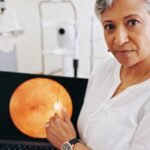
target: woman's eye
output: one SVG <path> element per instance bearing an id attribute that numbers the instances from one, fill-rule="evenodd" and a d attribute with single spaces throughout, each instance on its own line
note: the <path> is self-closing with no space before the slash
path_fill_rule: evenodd
<path id="1" fill-rule="evenodd" d="M 132 19 L 134 20 L 129 20 L 128 23 L 129 26 L 137 26 L 140 22 L 138 20 Z"/>
<path id="2" fill-rule="evenodd" d="M 104 28 L 106 30 L 112 30 L 116 27 L 112 24 L 107 24 L 109 25 L 105 25 Z"/>

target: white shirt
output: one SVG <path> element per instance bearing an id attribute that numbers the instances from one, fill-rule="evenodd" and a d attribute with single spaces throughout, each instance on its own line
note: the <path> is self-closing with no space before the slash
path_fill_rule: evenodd
<path id="1" fill-rule="evenodd" d="M 115 60 L 112 58 L 107 60 L 96 69 L 96 72 L 93 73 L 89 82 L 84 102 L 78 121 L 78 129 L 81 139 L 83 139 L 92 150 L 150 150 L 150 78 L 142 83 L 134 85 L 128 88 L 122 92 L 112 98 L 113 95 L 117 88 L 120 83 L 120 71 L 121 65 Z"/>

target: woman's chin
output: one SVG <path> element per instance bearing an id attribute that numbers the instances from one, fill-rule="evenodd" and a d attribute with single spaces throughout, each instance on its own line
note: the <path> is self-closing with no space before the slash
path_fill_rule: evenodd
<path id="1" fill-rule="evenodd" d="M 137 63 L 130 59 L 121 59 L 116 57 L 116 58 L 120 64 L 126 67 L 130 67 L 136 64 Z"/>

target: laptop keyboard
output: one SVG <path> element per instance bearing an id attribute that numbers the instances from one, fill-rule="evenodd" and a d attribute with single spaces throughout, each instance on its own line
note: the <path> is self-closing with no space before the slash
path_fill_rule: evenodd
<path id="1" fill-rule="evenodd" d="M 13 141 L 12 143 L 12 141 L 8 143 L 8 141 L 6 142 L 0 142 L 0 150 L 56 150 L 56 148 L 55 148 L 49 144 L 47 143 L 30 142 L 25 142 L 27 141 L 23 142 L 24 141 L 18 142 L 19 141 L 15 142 Z"/>

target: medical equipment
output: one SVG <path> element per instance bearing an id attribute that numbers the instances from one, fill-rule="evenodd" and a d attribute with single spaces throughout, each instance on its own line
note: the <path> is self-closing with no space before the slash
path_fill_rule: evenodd
<path id="1" fill-rule="evenodd" d="M 12 10 L 6 9 L 5 6 L 5 2 L 4 0 L 0 0 L 0 51 L 4 52 L 8 52 L 13 50 L 15 46 L 17 38 L 17 37 L 23 33 L 23 31 L 17 21 L 15 12 Z"/>
<path id="2" fill-rule="evenodd" d="M 6 9 L 5 2 L 4 0 L 0 0 L 0 70 L 3 71 L 17 71 L 17 67 L 16 52 L 16 45 L 19 34 L 20 36 L 23 32 L 23 31 L 17 21 L 16 13 L 12 10 L 8 9 Z"/>
<path id="3" fill-rule="evenodd" d="M 97 17 L 94 13 L 92 13 L 91 18 L 91 31 L 90 36 L 91 34 L 90 41 L 91 45 L 90 52 L 90 73 L 92 72 L 95 65 L 96 60 L 98 60 L 98 62 L 101 60 L 105 59 L 106 57 L 111 56 L 110 52 L 109 54 L 107 50 L 108 49 L 103 35 L 103 29 Z"/>
<path id="4" fill-rule="evenodd" d="M 45 73 L 45 55 L 49 54 L 60 55 L 63 57 L 63 69 L 62 73 L 65 77 L 66 76 L 68 75 L 68 71 L 73 68 L 74 70 L 74 77 L 77 77 L 78 59 L 79 55 L 78 48 L 78 39 L 77 20 L 77 15 L 75 3 L 74 3 L 70 0 L 44 0 L 39 3 L 40 25 L 40 36 L 41 40 L 42 62 L 42 73 Z M 73 10 L 74 16 L 74 21 L 66 20 L 59 21 L 54 23 L 53 24 L 51 20 L 51 24 L 49 21 L 49 25 L 56 25 L 57 27 L 57 33 L 58 47 L 52 50 L 46 50 L 44 46 L 45 37 L 44 36 L 44 29 L 43 29 L 46 25 L 43 20 L 44 20 L 43 18 L 42 5 L 46 3 L 56 3 L 54 4 L 66 3 L 70 4 Z"/>

